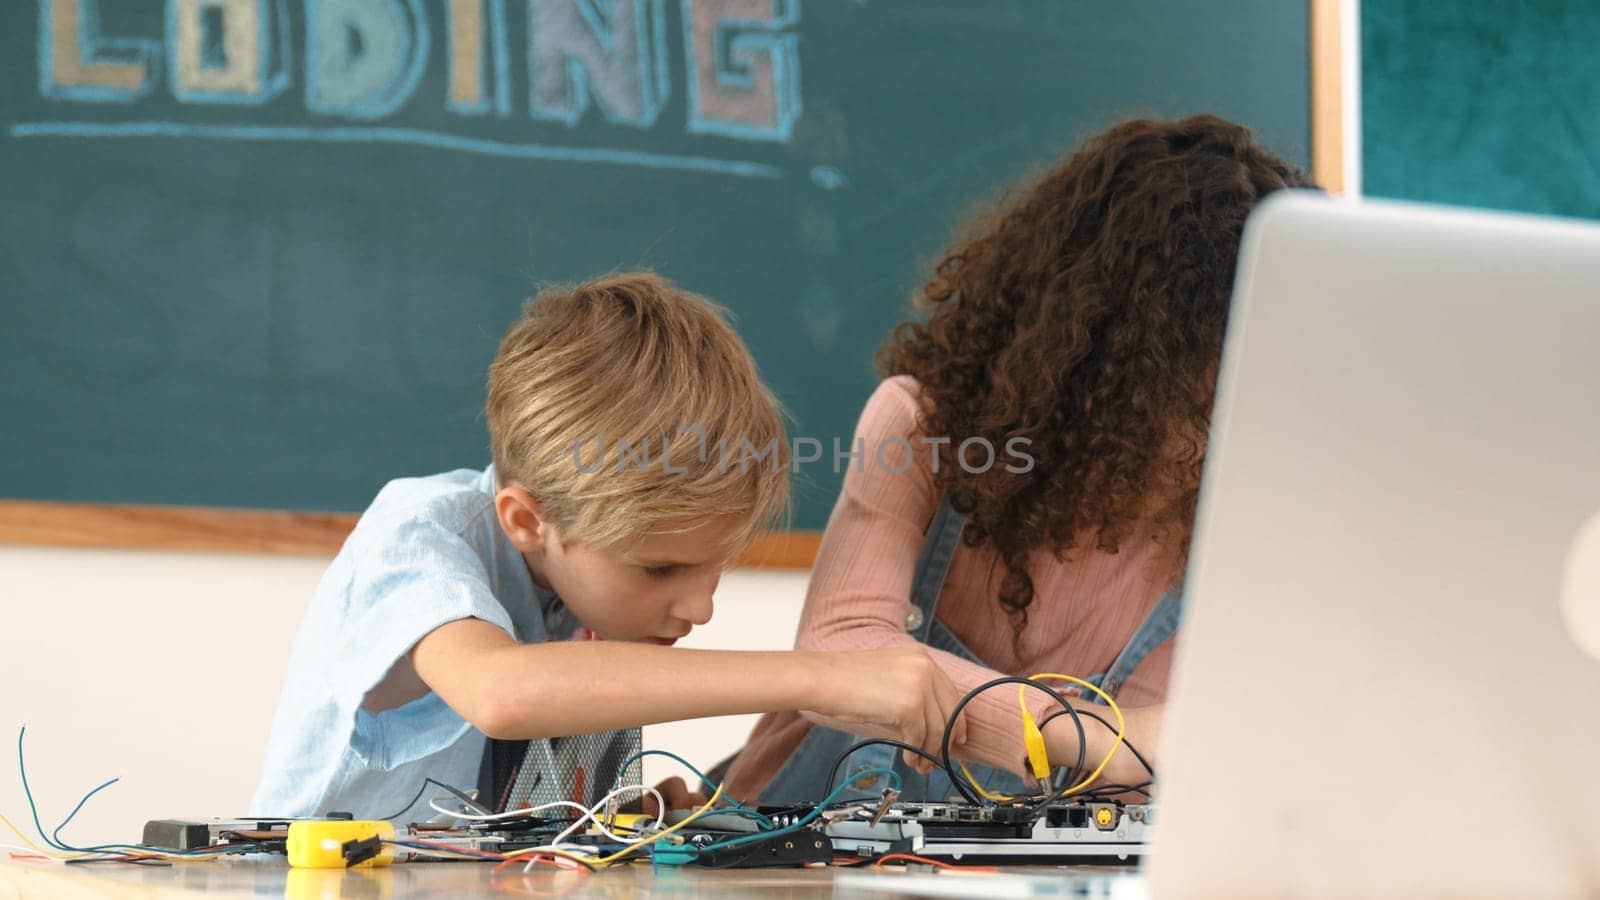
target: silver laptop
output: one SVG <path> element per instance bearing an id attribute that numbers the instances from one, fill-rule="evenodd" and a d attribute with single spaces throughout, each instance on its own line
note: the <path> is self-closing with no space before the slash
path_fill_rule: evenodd
<path id="1" fill-rule="evenodd" d="M 1155 897 L 1600 897 L 1600 225 L 1373 202 L 1358 205 L 1300 193 L 1270 199 L 1247 225 L 1209 452 L 1160 763 L 1159 808 L 1147 870 Z"/>

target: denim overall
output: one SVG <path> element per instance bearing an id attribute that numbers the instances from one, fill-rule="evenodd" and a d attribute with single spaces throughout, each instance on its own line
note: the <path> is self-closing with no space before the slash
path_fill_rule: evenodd
<path id="1" fill-rule="evenodd" d="M 912 608 L 906 620 L 906 631 L 923 644 L 993 669 L 964 645 L 935 615 L 940 595 L 966 520 L 947 500 L 941 504 L 930 525 L 916 567 L 911 590 Z M 761 804 L 815 803 L 823 798 L 830 770 L 839 755 L 861 737 L 815 724 L 762 793 Z M 1150 652 L 1174 634 L 1181 614 L 1181 581 L 1160 599 L 1106 671 L 1085 678 L 1112 696 Z M 905 764 L 900 750 L 886 745 L 875 745 L 855 751 L 839 770 L 839 781 L 849 781 L 849 773 L 868 768 L 892 768 L 901 776 L 902 800 L 944 802 L 961 800 L 942 768 L 921 776 Z M 1036 791 L 1015 774 L 969 762 L 973 775 L 988 791 L 1010 794 L 1029 794 Z M 884 787 L 880 783 L 853 786 L 839 795 L 840 800 L 876 795 Z M 1100 727 L 1090 720 L 1085 727 Z"/>

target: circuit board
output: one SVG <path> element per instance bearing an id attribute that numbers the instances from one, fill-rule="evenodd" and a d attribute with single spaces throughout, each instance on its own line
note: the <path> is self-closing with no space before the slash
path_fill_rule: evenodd
<path id="1" fill-rule="evenodd" d="M 881 812 L 858 807 L 828 821 L 824 829 L 838 855 L 868 857 L 892 853 L 908 853 L 932 858 L 975 863 L 1133 864 L 1145 853 L 1155 810 L 1152 805 L 1103 802 L 1060 801 L 1040 806 L 1024 804 L 985 806 L 943 803 L 894 803 Z"/>

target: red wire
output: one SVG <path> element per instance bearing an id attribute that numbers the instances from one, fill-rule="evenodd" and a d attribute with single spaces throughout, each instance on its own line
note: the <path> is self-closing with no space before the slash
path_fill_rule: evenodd
<path id="1" fill-rule="evenodd" d="M 530 861 L 542 863 L 570 871 L 578 871 L 584 874 L 592 874 L 589 869 L 572 860 L 548 854 L 534 853 L 514 856 L 508 856 L 505 860 L 494 867 L 491 872 L 496 873 L 516 863 L 525 863 Z"/>
<path id="2" fill-rule="evenodd" d="M 408 838 L 403 843 L 416 844 L 460 854 L 489 859 L 506 859 L 507 857 L 503 854 L 471 848 L 458 847 L 444 843 L 412 838 Z"/>
<path id="3" fill-rule="evenodd" d="M 905 853 L 892 853 L 878 857 L 873 865 L 874 869 L 880 866 L 886 861 L 898 859 L 931 865 L 937 868 L 955 870 L 979 872 L 998 872 L 998 867 L 992 866 L 976 866 L 956 865 L 937 860 Z"/>

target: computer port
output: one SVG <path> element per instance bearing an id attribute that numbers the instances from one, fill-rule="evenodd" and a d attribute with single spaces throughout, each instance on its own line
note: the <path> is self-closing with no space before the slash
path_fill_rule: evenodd
<path id="1" fill-rule="evenodd" d="M 1071 806 L 1057 806 L 1049 808 L 1046 812 L 1046 826 L 1052 828 L 1086 828 L 1089 824 L 1089 813 L 1086 807 L 1076 805 Z"/>
<path id="2" fill-rule="evenodd" d="M 1120 810 L 1114 806 L 1108 805 L 1096 805 L 1091 808 L 1090 816 L 1096 828 L 1103 831 L 1114 831 L 1120 822 L 1121 815 Z"/>

